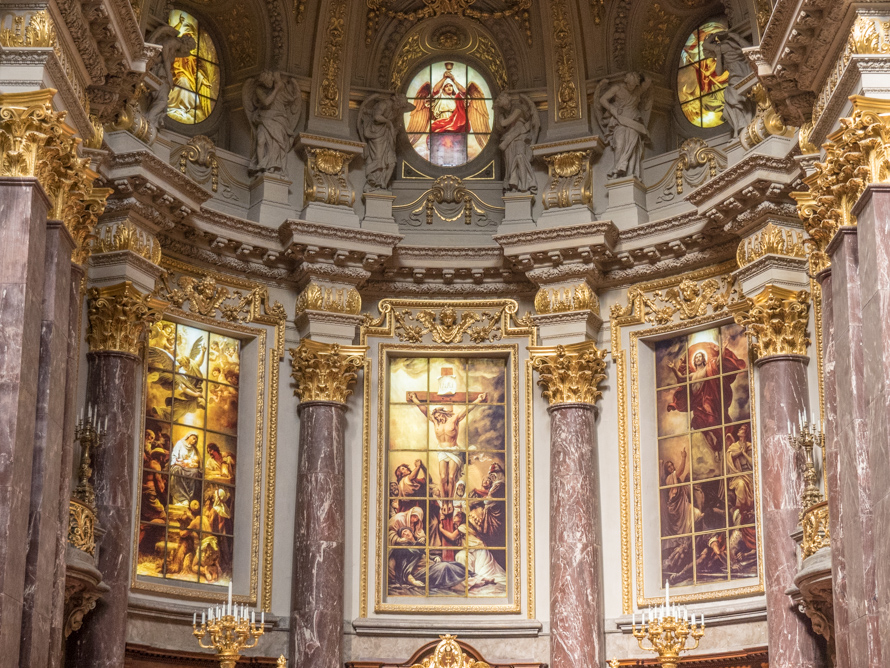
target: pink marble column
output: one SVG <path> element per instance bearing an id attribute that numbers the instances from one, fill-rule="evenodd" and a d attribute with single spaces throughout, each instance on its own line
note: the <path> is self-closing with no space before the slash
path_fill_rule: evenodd
<path id="1" fill-rule="evenodd" d="M 294 546 L 290 654 L 288 664 L 302 668 L 341 668 L 344 612 L 344 591 L 343 586 L 345 527 L 345 404 L 331 401 L 306 401 L 299 405 L 300 430 Z"/>
<path id="2" fill-rule="evenodd" d="M 20 667 L 47 666 L 51 652 L 61 654 L 62 645 L 52 646 L 46 640 L 50 636 L 55 582 L 49 575 L 55 573 L 58 538 L 63 531 L 58 510 L 61 477 L 69 479 L 70 471 L 61 469 L 61 455 L 65 416 L 65 397 L 68 366 L 69 304 L 71 293 L 71 255 L 75 242 L 61 221 L 49 221 L 47 231 L 42 318 L 33 459 L 31 480 L 27 562 L 21 637 Z"/>
<path id="3" fill-rule="evenodd" d="M 822 664 L 821 654 L 807 618 L 799 612 L 786 591 L 792 585 L 798 569 L 797 548 L 790 535 L 797 529 L 802 483 L 795 452 L 788 440 L 788 424 L 795 424 L 808 404 L 807 364 L 810 358 L 799 355 L 772 355 L 759 359 L 759 419 L 761 431 L 763 550 L 767 606 L 768 638 L 770 668 L 819 668 Z"/>
<path id="4" fill-rule="evenodd" d="M 875 588 L 875 571 L 873 526 L 874 520 L 871 503 L 871 475 L 868 465 L 868 438 L 867 407 L 864 382 L 861 294 L 858 241 L 856 228 L 841 228 L 827 249 L 832 263 L 830 284 L 831 296 L 833 359 L 832 374 L 824 380 L 835 384 L 830 396 L 834 405 L 831 411 L 832 433 L 827 437 L 829 457 L 827 469 L 831 482 L 829 493 L 835 605 L 835 635 L 848 651 L 838 655 L 837 668 L 858 667 L 877 668 L 882 665 L 877 608 L 873 595 Z"/>
<path id="5" fill-rule="evenodd" d="M 0 330 L 0 479 L 0 666 L 18 666 L 20 648 L 23 589 L 25 579 L 32 457 L 35 431 L 38 376 L 42 312 L 48 200 L 35 179 L 17 178 L 0 178 Z"/>
<path id="6" fill-rule="evenodd" d="M 890 477 L 890 185 L 873 185 L 868 187 L 853 210 L 858 222 L 859 278 L 862 320 L 863 379 L 865 412 L 867 421 L 868 469 L 872 479 L 878 481 L 870 489 L 873 518 L 874 563 L 876 564 L 874 597 L 879 627 L 880 650 L 881 656 L 890 658 L 890 546 L 890 532 L 882 529 L 890 525 L 890 486 L 886 482 Z"/>
<path id="7" fill-rule="evenodd" d="M 586 403 L 552 404 L 548 410 L 551 422 L 550 457 L 550 560 L 551 668 L 575 668 L 604 665 L 604 626 L 601 579 L 601 546 L 597 468 L 596 433 L 594 425 L 595 407 Z"/>
<path id="8" fill-rule="evenodd" d="M 98 567 L 110 589 L 85 620 L 82 629 L 70 637 L 67 662 L 71 667 L 118 668 L 123 667 L 127 624 L 127 611 L 131 563 L 133 499 L 133 469 L 138 405 L 136 401 L 138 383 L 141 377 L 141 359 L 135 355 L 112 350 L 88 353 L 87 402 L 97 407 L 99 425 L 107 423 L 104 441 L 94 456 L 94 484 L 96 493 L 97 519 L 105 531 L 99 547 Z"/>

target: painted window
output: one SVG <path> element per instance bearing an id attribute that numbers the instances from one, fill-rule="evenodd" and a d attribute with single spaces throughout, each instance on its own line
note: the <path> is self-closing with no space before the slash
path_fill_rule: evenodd
<path id="1" fill-rule="evenodd" d="M 677 90 L 684 116 L 695 126 L 705 128 L 717 127 L 723 124 L 724 91 L 729 77 L 729 71 L 717 72 L 718 63 L 717 59 L 709 55 L 704 43 L 710 35 L 727 30 L 727 25 L 718 21 L 711 21 L 703 24 L 690 35 L 683 46 L 677 78 Z"/>
<path id="2" fill-rule="evenodd" d="M 476 158 L 488 143 L 493 122 L 492 94 L 489 85 L 476 69 L 463 63 L 442 61 L 431 64 L 416 74 L 408 87 L 407 96 L 415 108 L 404 115 L 405 126 L 410 142 L 419 155 L 433 164 L 445 167 L 460 166 Z"/>
<path id="3" fill-rule="evenodd" d="M 658 342 L 655 347 L 656 379 L 658 482 L 660 489 L 660 512 L 662 580 L 680 586 L 757 577 L 757 539 L 754 482 L 754 454 L 747 341 L 743 327 L 732 324 Z"/>
<path id="4" fill-rule="evenodd" d="M 507 471 L 506 360 L 502 358 L 411 358 L 392 358 L 389 365 L 388 432 L 386 533 L 387 559 L 385 579 L 388 596 L 472 598 L 505 597 L 507 593 L 509 519 L 506 500 L 511 493 Z"/>
<path id="5" fill-rule="evenodd" d="M 162 320 L 154 326 L 150 334 L 145 397 L 145 428 L 141 447 L 142 476 L 137 574 L 206 584 L 227 585 L 232 577 L 240 360 L 240 344 L 238 340 L 195 327 Z"/>
<path id="6" fill-rule="evenodd" d="M 174 84 L 169 94 L 167 116 L 183 124 L 197 124 L 207 119 L 215 106 L 220 90 L 220 69 L 215 44 L 194 16 L 185 11 L 174 9 L 168 14 L 168 23 L 179 31 L 179 36 L 190 36 L 195 44 L 189 56 L 176 59 L 172 66 Z"/>

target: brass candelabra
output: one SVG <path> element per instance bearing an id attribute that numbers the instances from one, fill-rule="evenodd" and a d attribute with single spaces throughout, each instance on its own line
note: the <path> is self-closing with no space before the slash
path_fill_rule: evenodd
<path id="1" fill-rule="evenodd" d="M 798 429 L 793 430 L 789 429 L 789 436 L 792 447 L 803 454 L 803 478 L 804 484 L 801 494 L 801 517 L 813 506 L 823 501 L 823 496 L 819 489 L 818 478 L 814 458 L 814 446 L 824 449 L 824 433 L 813 424 L 807 424 L 802 416 Z"/>
<path id="2" fill-rule="evenodd" d="M 632 632 L 642 650 L 656 652 L 660 665 L 664 668 L 677 668 L 681 653 L 697 649 L 705 630 L 704 614 L 702 614 L 697 626 L 695 613 L 690 615 L 686 608 L 670 604 L 669 595 L 669 584 L 665 583 L 666 592 L 664 605 L 651 610 L 644 611 L 641 624 L 637 627 L 635 614 L 632 621 Z M 648 639 L 649 647 L 643 646 Z M 690 636 L 694 644 L 689 644 Z"/>
<path id="3" fill-rule="evenodd" d="M 256 647 L 260 638 L 264 633 L 264 613 L 261 613 L 260 623 L 256 625 L 256 612 L 248 610 L 246 606 L 232 603 L 232 588 L 230 582 L 228 601 L 226 605 L 212 606 L 205 612 L 201 612 L 201 620 L 199 625 L 196 612 L 193 618 L 193 634 L 202 648 L 216 650 L 216 656 L 221 668 L 234 668 L 241 657 L 241 651 Z M 205 644 L 205 638 L 210 642 Z"/>

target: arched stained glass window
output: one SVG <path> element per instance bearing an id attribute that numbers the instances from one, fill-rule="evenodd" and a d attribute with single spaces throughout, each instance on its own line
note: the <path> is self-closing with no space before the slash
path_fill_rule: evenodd
<path id="1" fill-rule="evenodd" d="M 443 167 L 460 166 L 476 158 L 488 143 L 493 122 L 492 92 L 485 78 L 474 68 L 463 63 L 441 61 L 425 67 L 415 75 L 408 88 L 407 95 L 414 108 L 404 115 L 404 123 L 410 141 L 416 152 L 427 161 Z"/>
<path id="2" fill-rule="evenodd" d="M 704 45 L 709 36 L 727 30 L 727 26 L 719 21 L 710 21 L 703 24 L 690 35 L 685 43 L 680 56 L 680 65 L 677 77 L 677 92 L 684 115 L 695 126 L 705 128 L 717 127 L 723 124 L 724 93 L 729 77 L 729 71 L 717 72 L 718 62 L 716 58 L 710 57 Z"/>
<path id="3" fill-rule="evenodd" d="M 189 56 L 175 60 L 172 67 L 174 84 L 169 94 L 167 114 L 172 119 L 184 124 L 197 124 L 208 118 L 216 103 L 220 88 L 220 69 L 216 48 L 212 40 L 194 16 L 185 11 L 175 9 L 170 11 L 167 22 L 179 31 L 180 36 L 190 36 L 194 41 L 195 45 Z"/>

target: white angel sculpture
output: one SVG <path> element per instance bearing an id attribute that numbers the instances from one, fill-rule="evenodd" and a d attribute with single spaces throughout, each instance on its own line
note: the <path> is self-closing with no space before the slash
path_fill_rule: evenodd
<path id="1" fill-rule="evenodd" d="M 501 134 L 499 146 L 504 155 L 504 190 L 518 192 L 536 192 L 536 179 L 531 165 L 532 155 L 531 147 L 538 137 L 540 126 L 540 120 L 534 102 L 526 95 L 505 91 L 498 96 L 493 105 L 496 115 L 496 122 Z"/>
<path id="2" fill-rule="evenodd" d="M 268 172 L 287 175 L 287 159 L 297 133 L 297 128 L 301 113 L 301 93 L 297 79 L 285 73 L 265 70 L 257 77 L 249 79 L 245 82 L 242 93 L 244 108 L 251 125 L 253 142 L 251 163 L 247 172 L 251 175 Z"/>
<path id="3" fill-rule="evenodd" d="M 723 117 L 731 129 L 731 136 L 735 137 L 750 123 L 756 113 L 756 105 L 754 100 L 739 92 L 735 86 L 753 73 L 751 67 L 742 50 L 750 46 L 742 37 L 728 30 L 708 35 L 702 45 L 703 50 L 709 55 L 713 54 L 716 60 L 716 72 L 728 71 L 729 75 L 724 93 Z"/>
<path id="4" fill-rule="evenodd" d="M 407 132 L 412 145 L 424 138 L 426 133 L 465 133 L 472 132 L 480 149 L 486 147 L 491 129 L 488 109 L 483 88 L 475 82 L 471 82 L 465 87 L 457 80 L 451 69 L 452 63 L 445 63 L 446 69 L 441 79 L 434 85 L 429 82 L 424 83 L 417 92 L 415 97 L 414 110 L 410 113 Z"/>
<path id="5" fill-rule="evenodd" d="M 161 83 L 150 99 L 149 104 L 145 117 L 154 128 L 163 127 L 163 121 L 168 108 L 170 93 L 174 85 L 173 64 L 176 59 L 188 57 L 196 46 L 194 37 L 188 34 L 180 35 L 178 29 L 169 25 L 162 25 L 150 34 L 147 42 L 161 46 L 160 56 L 156 62 L 152 70 Z"/>
<path id="6" fill-rule="evenodd" d="M 368 97 L 360 106 L 358 118 L 358 131 L 360 139 L 366 144 L 364 153 L 366 182 L 364 191 L 387 190 L 392 179 L 396 164 L 396 141 L 399 127 L 398 122 L 400 115 L 414 107 L 403 94 L 375 94 Z"/>
<path id="7" fill-rule="evenodd" d="M 648 126 L 653 100 L 651 87 L 652 82 L 641 74 L 636 72 L 627 72 L 623 81 L 615 83 L 607 88 L 606 80 L 601 81 L 596 90 L 594 107 L 597 120 L 614 152 L 614 164 L 608 178 L 631 176 L 642 178 L 642 162 L 644 143 L 648 138 Z"/>

